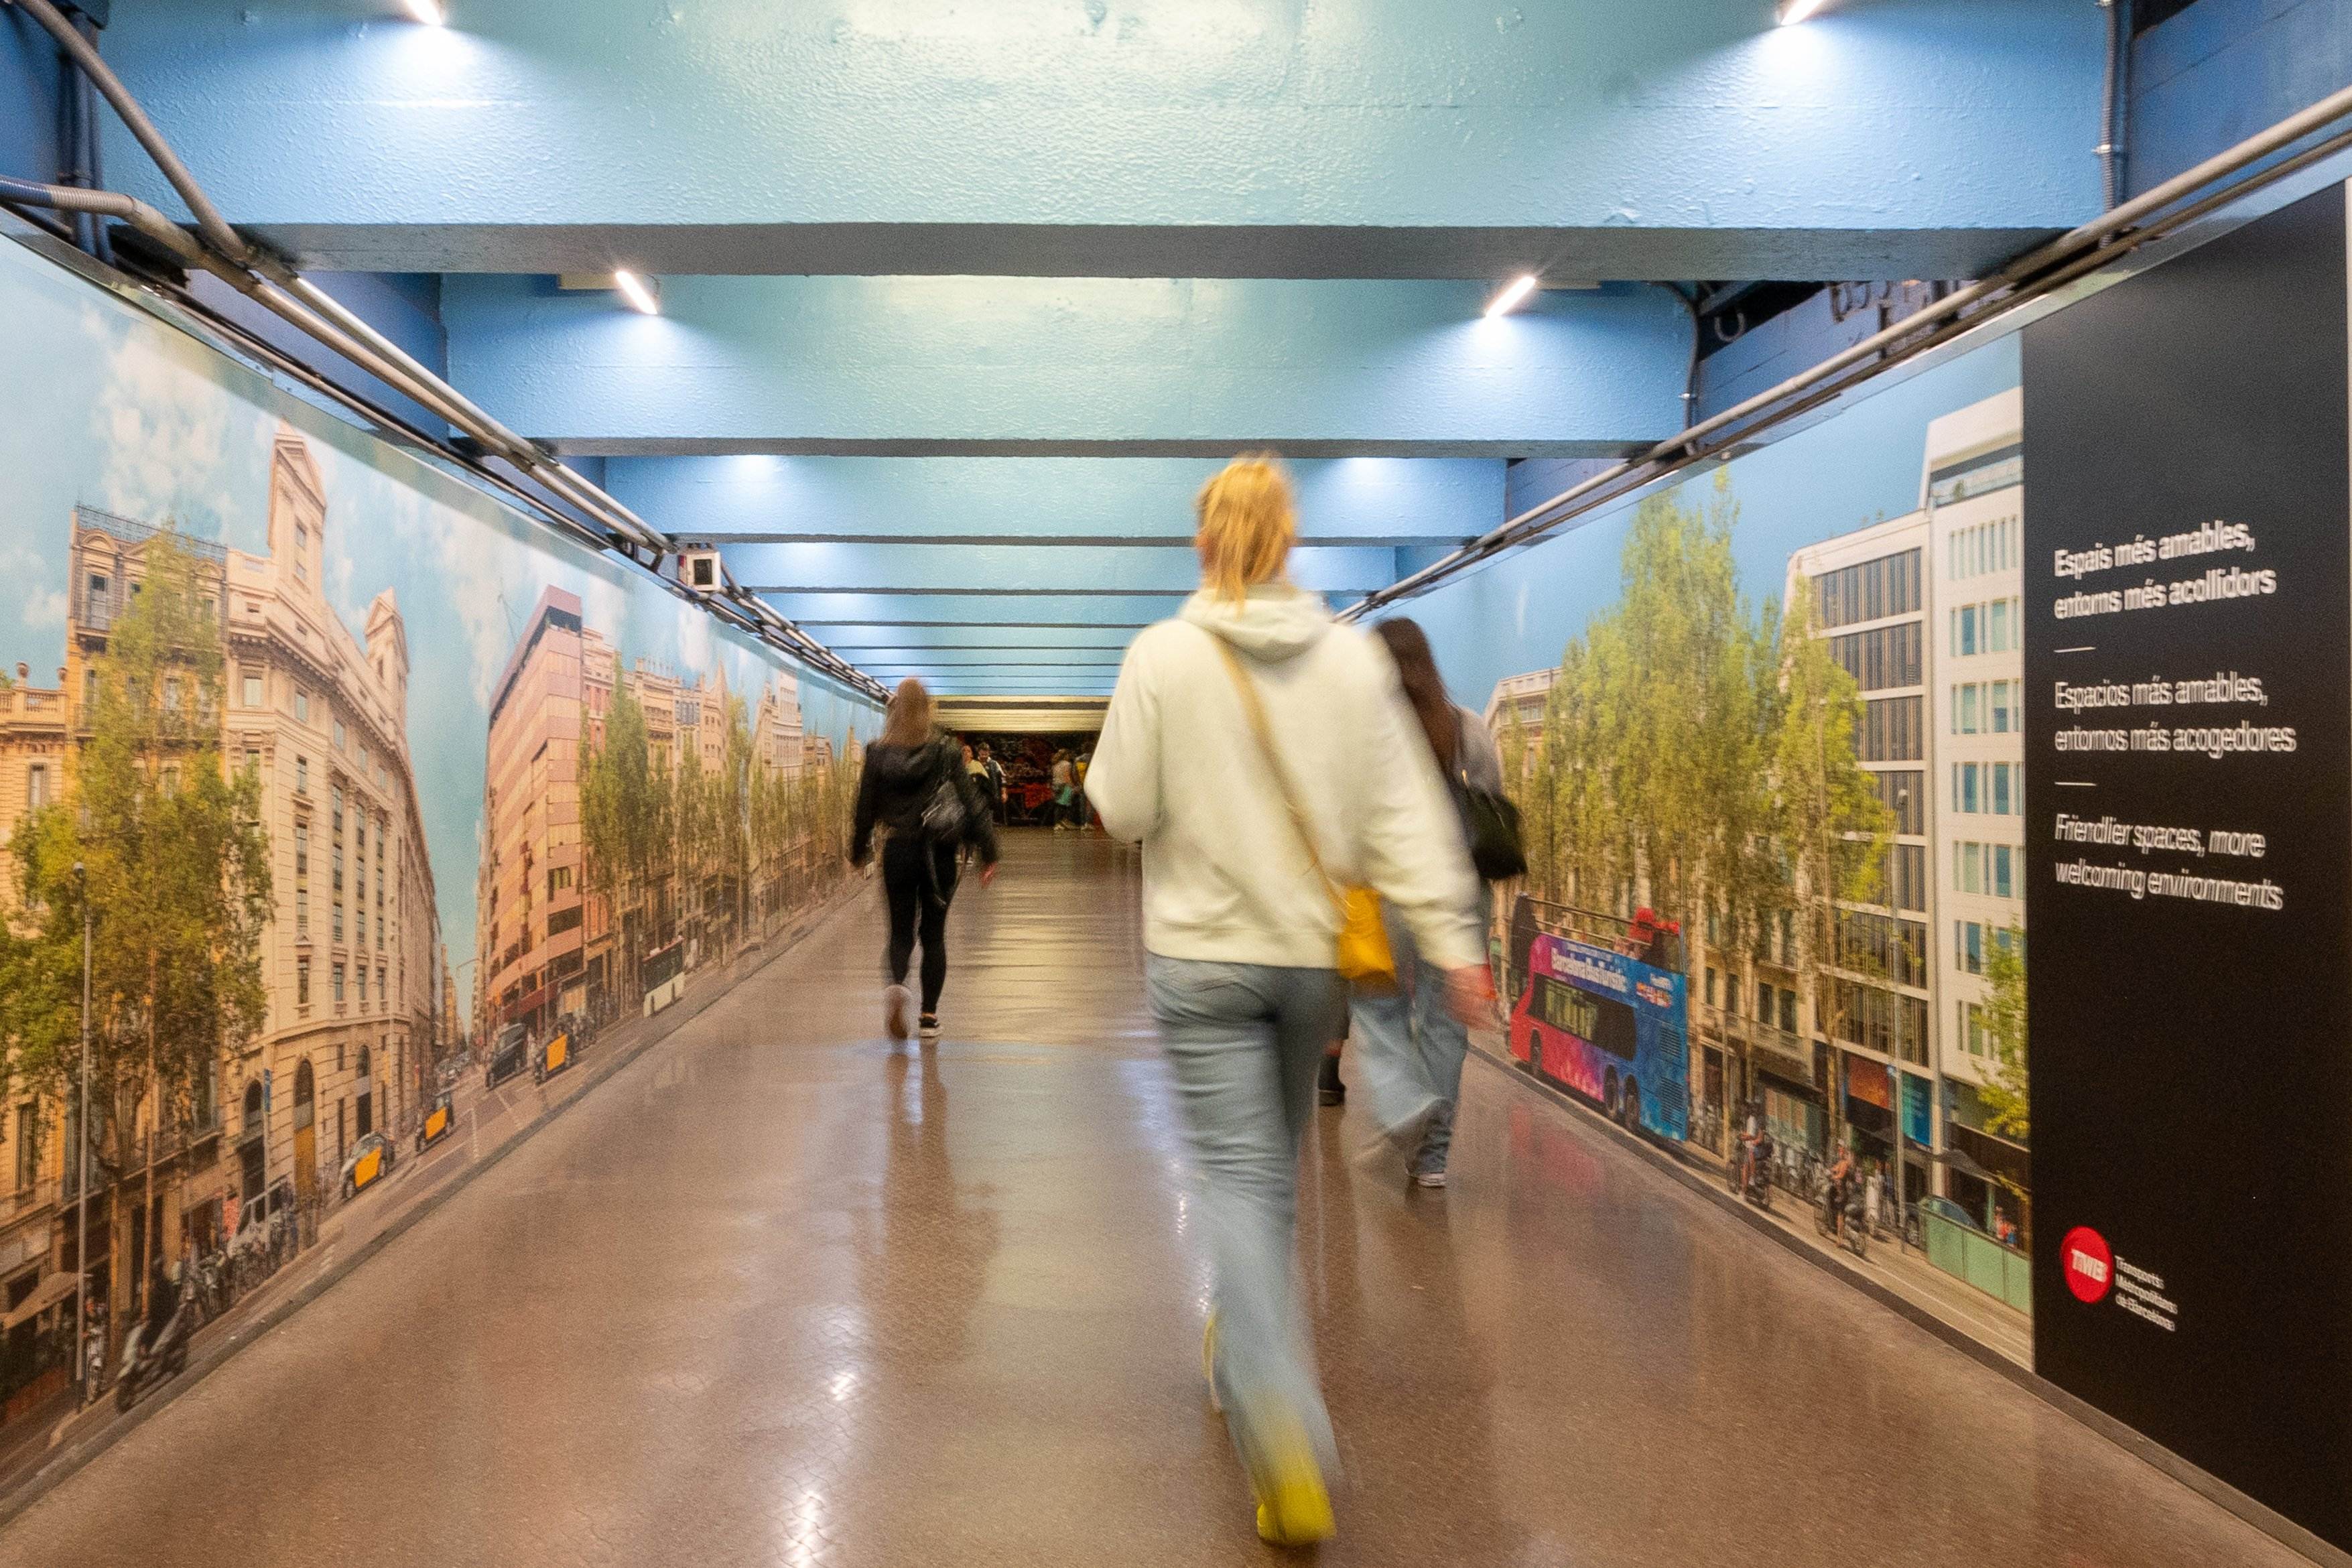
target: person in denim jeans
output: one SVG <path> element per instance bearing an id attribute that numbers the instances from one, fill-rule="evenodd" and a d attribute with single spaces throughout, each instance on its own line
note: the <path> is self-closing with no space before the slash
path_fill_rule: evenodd
<path id="1" fill-rule="evenodd" d="M 1391 910 L 1386 921 L 1399 985 L 1385 989 L 1359 988 L 1351 1001 L 1359 1076 L 1370 1093 L 1383 1147 L 1403 1155 L 1415 1184 L 1432 1189 L 1445 1186 L 1454 1113 L 1469 1045 L 1466 1026 L 1446 1005 L 1443 972 L 1420 958 L 1410 927 Z M 1393 616 L 1371 628 L 1396 662 L 1404 692 L 1420 722 L 1417 728 L 1441 773 L 1468 787 L 1499 794 L 1503 781 L 1499 753 L 1482 720 L 1448 700 L 1425 636 L 1415 621 Z M 1483 883 L 1469 912 L 1484 929 L 1488 913 Z M 1460 852 L 1467 861 L 1468 846 L 1465 824 Z"/>
<path id="2" fill-rule="evenodd" d="M 1307 1544 L 1332 1534 L 1336 1452 L 1291 1275 L 1297 1161 L 1323 1052 L 1344 1016 L 1334 886 L 1371 886 L 1394 910 L 1462 1009 L 1475 1009 L 1486 986 L 1475 888 L 1444 782 L 1417 733 L 1392 662 L 1360 631 L 1336 624 L 1319 600 L 1282 580 L 1295 531 L 1289 484 L 1271 460 L 1241 458 L 1208 483 L 1197 502 L 1204 584 L 1175 619 L 1145 629 L 1128 651 L 1087 779 L 1087 794 L 1110 835 L 1142 844 L 1148 991 L 1171 1069 L 1200 1194 L 1200 1235 L 1215 1279 L 1203 1360 L 1256 1500 L 1259 1534 L 1280 1544 Z"/>

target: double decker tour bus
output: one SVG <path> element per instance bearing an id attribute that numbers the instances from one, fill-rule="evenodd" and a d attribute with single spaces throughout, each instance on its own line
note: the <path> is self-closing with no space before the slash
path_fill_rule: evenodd
<path id="1" fill-rule="evenodd" d="M 1631 921 L 1522 897 L 1515 909 L 1510 939 L 1516 996 L 1509 1026 L 1512 1056 L 1529 1071 L 1595 1106 L 1626 1130 L 1680 1143 L 1687 1137 L 1689 1114 L 1686 983 L 1669 950 L 1677 939 L 1656 937 L 1637 952 Z"/>
<path id="2" fill-rule="evenodd" d="M 647 953 L 643 963 L 641 980 L 644 990 L 643 1013 L 649 1017 L 677 1001 L 683 992 L 686 947 L 682 937 Z"/>

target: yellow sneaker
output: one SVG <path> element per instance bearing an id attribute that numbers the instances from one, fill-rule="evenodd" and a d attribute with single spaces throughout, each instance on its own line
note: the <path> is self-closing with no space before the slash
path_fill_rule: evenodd
<path id="1" fill-rule="evenodd" d="M 1310 1462 L 1290 1470 L 1274 1484 L 1270 1496 L 1261 1499 L 1256 1510 L 1257 1531 L 1264 1541 L 1279 1546 L 1293 1547 L 1310 1545 L 1331 1538 L 1337 1531 L 1328 1493 L 1319 1473 Z"/>
<path id="2" fill-rule="evenodd" d="M 1202 1349 L 1202 1363 L 1204 1378 L 1207 1384 L 1210 1406 L 1216 1413 L 1223 1414 L 1223 1405 L 1217 1384 L 1215 1358 L 1217 1331 L 1216 1315 L 1213 1310 L 1205 1321 Z"/>

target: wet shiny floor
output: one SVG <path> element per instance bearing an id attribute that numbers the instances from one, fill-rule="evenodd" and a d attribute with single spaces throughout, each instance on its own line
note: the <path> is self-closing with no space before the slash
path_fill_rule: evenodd
<path id="1" fill-rule="evenodd" d="M 1221 1564 L 1271 1559 L 1198 1374 L 1203 1279 L 1190 1254 L 1181 1154 L 1141 997 L 1133 857 L 1097 839 L 1016 833 L 997 888 L 957 901 L 943 1044 L 920 1053 L 878 1037 L 879 909 L 862 898 L 46 1498 L 0 1535 L 5 1563 L 315 1564 Z M 1322 1111 L 1303 1184 L 1301 1258 L 1349 1481 L 1328 1563 L 2188 1565 L 2304 1561 L 1684 1189 L 1506 1073 L 1473 1061 L 1449 1192 L 1425 1194 L 1350 1165 L 1358 1118 Z"/>

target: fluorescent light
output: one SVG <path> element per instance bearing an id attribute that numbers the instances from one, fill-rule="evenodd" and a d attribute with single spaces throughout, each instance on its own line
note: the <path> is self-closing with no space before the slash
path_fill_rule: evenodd
<path id="1" fill-rule="evenodd" d="M 415 20 L 425 25 L 437 26 L 446 25 L 446 17 L 445 5 L 439 0 L 404 0 L 404 6 Z"/>
<path id="2" fill-rule="evenodd" d="M 633 272 L 625 269 L 614 271 L 614 285 L 633 308 L 645 314 L 655 315 L 659 313 L 658 297 L 654 287 Z"/>
<path id="3" fill-rule="evenodd" d="M 1803 22 L 1821 9 L 1828 0 L 1786 0 L 1779 16 L 1780 26 L 1790 26 Z"/>
<path id="4" fill-rule="evenodd" d="M 1504 288 L 1486 306 L 1485 315 L 1490 318 L 1499 316 L 1515 309 L 1535 291 L 1539 281 L 1534 274 L 1526 274 L 1519 277 Z"/>

